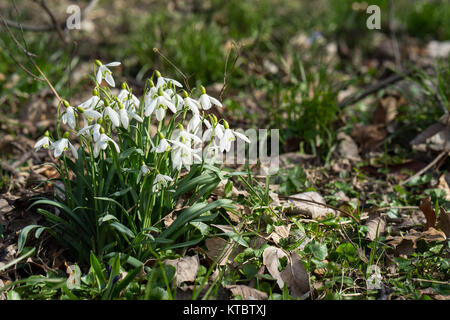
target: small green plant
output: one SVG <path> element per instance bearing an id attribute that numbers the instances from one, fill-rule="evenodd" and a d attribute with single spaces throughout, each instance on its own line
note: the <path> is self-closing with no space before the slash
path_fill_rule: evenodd
<path id="1" fill-rule="evenodd" d="M 110 68 L 118 66 L 119 62 L 104 65 L 98 59 L 94 65 L 95 85 L 92 97 L 77 107 L 73 107 L 65 100 L 61 101 L 58 108 L 57 130 L 55 139 L 47 132 L 35 145 L 35 149 L 50 148 L 57 160 L 56 168 L 60 175 L 63 187 L 54 186 L 59 192 L 54 199 L 39 199 L 31 205 L 46 218 L 49 226 L 31 225 L 24 228 L 19 238 L 19 252 L 23 249 L 28 233 L 34 229 L 37 238 L 45 230 L 70 249 L 80 262 L 88 263 L 90 251 L 101 259 L 109 253 L 123 252 L 143 261 L 160 249 L 177 248 L 194 244 L 202 240 L 203 236 L 191 222 L 205 222 L 213 220 L 218 215 L 214 210 L 232 208 L 231 200 L 224 199 L 208 202 L 208 197 L 221 181 L 231 176 L 214 166 L 219 154 L 230 150 L 232 141 L 237 139 L 250 142 L 246 136 L 229 128 L 227 121 L 210 114 L 201 114 L 199 110 L 208 110 L 214 106 L 222 107 L 218 100 L 208 95 L 203 87 L 197 88 L 198 100 L 184 90 L 178 81 L 166 78 L 156 71 L 148 81 L 143 99 L 138 99 L 125 82 L 118 96 L 113 95 L 109 87 L 100 85 L 103 79 L 113 88 L 115 84 Z M 175 221 L 166 227 L 164 220 L 167 215 L 173 212 L 178 201 L 182 201 L 184 210 L 178 213 Z M 73 145 L 75 134 L 81 141 L 78 149 Z M 56 208 L 60 211 L 59 215 L 48 210 L 48 206 Z M 62 124 L 67 124 L 67 131 L 62 132 Z M 80 119 L 85 126 L 79 128 Z M 68 150 L 73 158 L 66 156 Z M 207 129 L 201 134 L 203 125 Z M 184 126 L 190 116 L 188 126 Z"/>

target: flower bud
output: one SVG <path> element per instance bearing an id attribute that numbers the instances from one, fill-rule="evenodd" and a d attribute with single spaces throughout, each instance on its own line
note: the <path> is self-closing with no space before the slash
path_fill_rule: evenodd
<path id="1" fill-rule="evenodd" d="M 158 88 L 158 94 L 159 96 L 163 96 L 164 93 L 161 86 Z"/>
<path id="2" fill-rule="evenodd" d="M 45 131 L 44 136 L 49 137 L 50 137 L 50 134 L 48 130 L 46 130 L 46 133 Z"/>
<path id="3" fill-rule="evenodd" d="M 126 82 L 123 82 L 121 86 L 122 91 L 123 90 L 126 90 L 127 89 L 127 85 Z"/>
<path id="4" fill-rule="evenodd" d="M 202 86 L 200 86 L 201 92 L 202 94 L 206 94 L 206 89 Z"/>
<path id="5" fill-rule="evenodd" d="M 155 70 L 155 73 L 153 74 L 155 74 L 157 78 L 161 77 L 161 73 L 157 70 Z"/>
<path id="6" fill-rule="evenodd" d="M 148 79 L 148 84 L 150 88 L 155 87 L 154 82 L 153 83 L 152 79 Z"/>
<path id="7" fill-rule="evenodd" d="M 97 120 L 97 124 L 100 124 L 100 126 L 103 122 L 103 118 L 98 118 Z"/>
<path id="8" fill-rule="evenodd" d="M 67 131 L 66 131 L 63 136 L 63 138 L 68 139 L 70 135 L 71 134 Z"/>
<path id="9" fill-rule="evenodd" d="M 164 139 L 165 138 L 163 134 L 159 131 L 157 132 L 160 139 Z"/>
<path id="10" fill-rule="evenodd" d="M 99 60 L 95 60 L 95 63 L 97 66 L 101 66 L 102 64 Z"/>
<path id="11" fill-rule="evenodd" d="M 66 100 L 64 99 L 62 100 L 63 104 L 66 108 L 70 106 L 69 102 Z"/>
<path id="12" fill-rule="evenodd" d="M 99 94 L 98 88 L 95 88 L 93 91 L 93 96 L 98 96 Z"/>
<path id="13" fill-rule="evenodd" d="M 78 106 L 77 109 L 78 112 L 80 113 L 84 113 L 84 109 L 83 108 Z"/>
<path id="14" fill-rule="evenodd" d="M 104 128 L 102 127 L 100 127 L 100 133 L 104 134 L 105 132 Z"/>
<path id="15" fill-rule="evenodd" d="M 188 93 L 184 90 L 182 90 L 183 97 L 185 98 L 189 97 Z"/>
<path id="16" fill-rule="evenodd" d="M 182 124 L 180 122 L 177 126 L 177 128 L 183 131 L 184 131 L 184 128 Z"/>
<path id="17" fill-rule="evenodd" d="M 223 124 L 225 129 L 229 129 L 230 128 L 228 122 L 225 120 L 223 120 Z"/>

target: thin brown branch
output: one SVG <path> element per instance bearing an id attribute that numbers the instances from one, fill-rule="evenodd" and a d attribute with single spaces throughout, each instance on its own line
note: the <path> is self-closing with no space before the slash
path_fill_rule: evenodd
<path id="1" fill-rule="evenodd" d="M 66 37 L 63 32 L 61 26 L 56 20 L 56 19 L 52 12 L 47 5 L 45 1 L 46 0 L 40 0 L 39 3 L 39 4 L 47 14 L 49 17 L 55 30 L 56 30 L 61 40 L 65 43 L 67 43 L 67 41 Z M 34 0 L 34 2 L 39 2 L 36 0 Z"/>
<path id="2" fill-rule="evenodd" d="M 191 91 L 188 81 L 188 77 L 169 59 L 163 54 L 155 47 L 154 49 L 153 47 L 153 51 L 159 55 L 175 69 L 182 77 L 188 91 Z"/>

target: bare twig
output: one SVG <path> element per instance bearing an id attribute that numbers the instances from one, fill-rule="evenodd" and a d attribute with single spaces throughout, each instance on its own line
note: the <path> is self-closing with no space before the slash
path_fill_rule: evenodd
<path id="1" fill-rule="evenodd" d="M 154 49 L 153 47 L 153 51 L 159 55 L 175 69 L 182 77 L 188 91 L 191 91 L 188 81 L 188 77 L 169 59 L 163 54 L 155 47 Z"/>
<path id="2" fill-rule="evenodd" d="M 339 108 L 343 108 L 347 106 L 355 103 L 363 99 L 369 95 L 374 93 L 385 88 L 390 85 L 391 85 L 407 77 L 411 73 L 412 72 L 408 71 L 403 74 L 398 74 L 392 75 L 387 78 L 380 81 L 372 85 L 367 87 L 362 93 L 357 93 L 345 99 L 339 104 Z"/>
<path id="3" fill-rule="evenodd" d="M 36 57 L 36 55 L 30 52 L 22 46 L 11 31 L 8 25 L 6 24 L 4 19 L 2 15 L 0 15 L 0 17 L 2 20 L 9 35 L 13 40 L 17 46 L 19 48 L 20 48 L 25 55 L 28 59 L 31 64 L 33 65 L 41 76 L 43 80 L 44 81 L 45 81 L 59 101 L 63 101 L 59 95 L 53 86 L 42 71 L 35 62 L 33 58 L 34 57 Z M 26 43 L 25 41 L 25 45 L 26 47 Z"/>
<path id="4" fill-rule="evenodd" d="M 237 61 L 240 55 L 240 47 L 235 44 L 237 43 L 233 42 L 231 47 L 227 55 L 226 62 L 225 61 L 224 76 L 223 85 L 219 94 L 219 98 L 222 102 L 223 98 L 223 94 L 227 86 L 228 74 L 227 75 L 228 63 L 229 59 L 233 48 L 236 48 L 237 53 L 233 61 L 231 70 L 230 75 L 234 72 Z"/>
<path id="5" fill-rule="evenodd" d="M 445 149 L 436 157 L 436 158 L 425 167 L 418 172 L 414 174 L 414 175 L 403 181 L 399 184 L 402 186 L 406 184 L 413 179 L 421 175 L 427 171 L 437 163 L 442 157 L 447 156 L 449 155 L 449 151 Z"/>
<path id="6" fill-rule="evenodd" d="M 46 0 L 40 0 L 39 3 L 39 4 L 47 14 L 49 17 L 51 21 L 61 40 L 65 43 L 67 43 L 67 41 L 66 37 L 63 32 L 60 24 L 58 24 L 58 23 L 52 12 L 48 7 L 45 1 Z M 34 2 L 38 2 L 38 0 L 34 0 Z"/>
<path id="7" fill-rule="evenodd" d="M 358 224 L 360 224 L 358 220 L 353 215 L 348 212 L 337 207 L 322 203 L 311 200 L 303 199 L 291 196 L 284 196 L 280 195 L 279 198 L 282 199 L 289 199 L 302 202 L 311 203 L 318 205 L 319 205 L 330 208 L 334 210 L 342 213 L 351 218 Z"/>

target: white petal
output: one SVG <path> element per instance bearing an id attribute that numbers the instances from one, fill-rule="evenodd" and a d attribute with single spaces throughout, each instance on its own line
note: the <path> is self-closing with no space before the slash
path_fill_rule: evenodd
<path id="1" fill-rule="evenodd" d="M 107 67 L 112 66 L 118 66 L 122 64 L 119 62 L 112 62 L 107 64 L 104 66 L 109 66 Z"/>
<path id="2" fill-rule="evenodd" d="M 112 87 L 115 87 L 115 83 L 114 79 L 110 73 L 106 73 L 105 78 L 106 82 Z"/>
<path id="3" fill-rule="evenodd" d="M 69 146 L 73 155 L 75 159 L 78 159 L 78 153 L 75 147 L 69 142 Z"/>
<path id="4" fill-rule="evenodd" d="M 243 140 L 249 143 L 250 143 L 250 141 L 244 134 L 234 131 L 233 130 L 234 135 Z"/>
<path id="5" fill-rule="evenodd" d="M 218 100 L 210 96 L 209 97 L 211 102 L 215 105 L 220 106 L 218 107 L 223 107 L 221 102 Z"/>
<path id="6" fill-rule="evenodd" d="M 120 115 L 120 119 L 122 124 L 125 129 L 128 129 L 129 121 L 128 115 L 127 111 L 123 108 L 119 110 Z"/>

